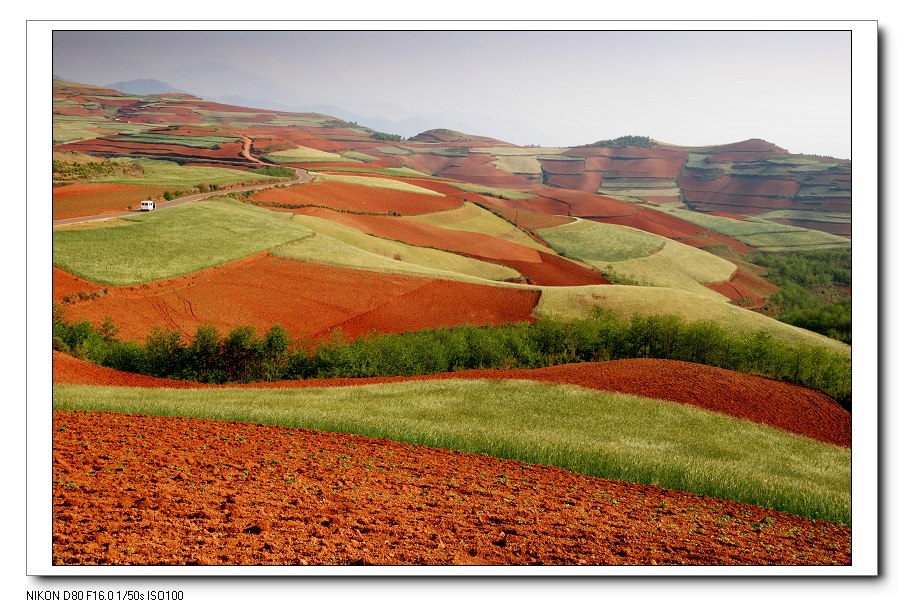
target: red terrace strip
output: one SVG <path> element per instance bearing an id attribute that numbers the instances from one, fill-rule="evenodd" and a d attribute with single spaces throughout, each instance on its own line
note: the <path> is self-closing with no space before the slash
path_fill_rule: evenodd
<path id="1" fill-rule="evenodd" d="M 500 370 L 471 370 L 413 377 L 388 377 L 296 380 L 232 386 L 258 388 L 293 388 L 346 386 L 414 380 L 459 379 L 518 379 L 570 385 L 623 393 L 687 404 L 767 425 L 841 447 L 851 447 L 851 415 L 824 394 L 792 384 L 698 364 L 670 360 L 631 359 L 606 362 L 570 364 L 534 369 Z M 62 353 L 54 352 L 54 383 L 63 383 L 149 387 L 226 387 L 176 381 L 126 373 L 89 364 Z"/>
<path id="2" fill-rule="evenodd" d="M 606 280 L 595 270 L 514 242 L 481 233 L 446 229 L 406 218 L 348 214 L 321 208 L 303 208 L 297 211 L 305 214 L 339 222 L 369 234 L 417 246 L 430 247 L 457 253 L 485 261 L 506 265 L 515 269 L 533 284 L 548 286 L 579 286 L 589 284 L 606 284 Z"/>
<path id="3" fill-rule="evenodd" d="M 519 202 L 519 206 L 529 207 L 539 212 L 566 216 L 591 217 L 628 216 L 638 211 L 639 207 L 610 197 L 579 191 L 535 185 L 530 191 L 539 197 Z"/>
<path id="4" fill-rule="evenodd" d="M 763 306 L 767 297 L 780 290 L 780 288 L 753 274 L 738 268 L 732 274 L 728 281 L 707 285 L 707 287 L 727 297 L 733 301 L 747 308 L 758 308 Z"/>
<path id="5" fill-rule="evenodd" d="M 142 199 L 158 199 L 170 188 L 162 186 L 145 186 L 114 184 L 73 184 L 69 185 L 54 187 L 52 195 L 52 220 L 65 219 L 111 212 L 118 212 L 137 208 Z"/>
<path id="6" fill-rule="evenodd" d="M 547 175 L 547 182 L 548 184 L 568 189 L 594 193 L 599 189 L 602 177 L 601 173 L 591 172 L 586 172 L 576 175 Z"/>
<path id="7" fill-rule="evenodd" d="M 545 160 L 541 158 L 539 161 L 544 171 L 550 174 L 579 175 L 584 172 L 586 162 L 582 159 L 578 160 Z"/>
<path id="8" fill-rule="evenodd" d="M 191 337 L 200 325 L 209 323 L 225 332 L 242 325 L 250 325 L 264 332 L 276 323 L 282 324 L 293 338 L 326 336 L 333 329 L 347 324 L 356 328 L 356 334 L 408 331 L 461 324 L 485 325 L 534 320 L 531 313 L 539 298 L 539 292 L 528 289 L 509 288 L 503 289 L 486 285 L 347 269 L 261 255 L 257 255 L 189 275 L 153 283 L 128 287 L 110 287 L 108 294 L 66 307 L 66 318 L 71 321 L 85 320 L 100 326 L 108 315 L 119 329 L 123 340 L 144 340 L 156 326 L 178 330 Z M 69 276 L 54 270 L 54 280 L 60 279 L 75 288 Z M 400 310 L 401 301 L 408 309 Z M 435 307 L 443 306 L 441 315 Z"/>
<path id="9" fill-rule="evenodd" d="M 53 561 L 55 565 L 539 565 L 685 564 L 690 565 L 851 565 L 851 529 L 757 507 L 661 488 L 593 478 L 555 468 L 370 438 L 224 421 L 64 411 L 53 412 Z"/>
<path id="10" fill-rule="evenodd" d="M 775 198 L 759 196 L 738 195 L 718 192 L 700 191 L 693 191 L 688 190 L 684 192 L 686 200 L 712 206 L 735 206 L 765 209 L 791 209 L 797 204 L 789 198 Z"/>
<path id="11" fill-rule="evenodd" d="M 665 180 L 674 178 L 682 169 L 684 162 L 683 158 L 656 158 L 622 159 L 595 156 L 586 158 L 585 169 L 591 171 L 601 171 L 608 172 L 607 177 L 617 177 L 622 174 L 628 177 L 636 176 L 655 177 L 663 178 Z"/>
<path id="12" fill-rule="evenodd" d="M 257 193 L 253 198 L 256 202 L 290 205 L 322 205 L 334 210 L 383 214 L 393 212 L 403 215 L 414 215 L 456 209 L 462 205 L 462 200 L 450 197 L 429 195 L 351 184 L 327 181 L 267 190 Z"/>

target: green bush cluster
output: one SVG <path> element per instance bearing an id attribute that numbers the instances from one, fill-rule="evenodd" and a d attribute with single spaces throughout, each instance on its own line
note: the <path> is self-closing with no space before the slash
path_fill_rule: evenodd
<path id="1" fill-rule="evenodd" d="M 52 164 L 53 170 L 53 176 L 55 180 L 66 180 L 91 179 L 99 177 L 119 175 L 141 175 L 144 171 L 139 165 L 107 160 L 95 161 L 84 163 L 58 160 L 54 160 Z"/>
<path id="2" fill-rule="evenodd" d="M 680 360 L 762 375 L 810 387 L 828 394 L 849 410 L 851 406 L 851 360 L 820 348 L 791 346 L 763 332 L 747 334 L 729 332 L 714 322 L 686 322 L 672 315 L 637 316 L 625 321 L 612 312 L 600 312 L 589 318 L 567 321 L 544 318 L 537 322 L 489 326 L 464 325 L 453 328 L 370 336 L 349 343 L 339 331 L 330 339 L 315 344 L 308 340 L 292 341 L 280 324 L 260 335 L 252 327 L 238 327 L 224 337 L 210 325 L 199 327 L 193 339 L 185 340 L 179 331 L 156 329 L 143 344 L 117 341 L 115 328 L 109 321 L 98 329 L 87 323 L 66 323 L 55 311 L 53 347 L 102 365 L 156 376 L 216 383 L 311 378 L 406 376 L 472 369 L 533 368 L 567 363 L 635 358 L 655 358 Z"/>
<path id="3" fill-rule="evenodd" d="M 852 311 L 851 300 L 839 287 L 852 284 L 852 252 L 850 248 L 789 253 L 761 253 L 750 259 L 754 263 L 768 268 L 768 280 L 782 289 L 770 297 L 766 309 L 779 320 L 809 330 L 840 340 L 848 344 L 852 344 Z"/>
<path id="4" fill-rule="evenodd" d="M 655 143 L 649 136 L 643 136 L 627 135 L 612 139 L 599 141 L 592 144 L 588 147 L 616 148 L 619 147 L 632 147 L 651 148 Z"/>

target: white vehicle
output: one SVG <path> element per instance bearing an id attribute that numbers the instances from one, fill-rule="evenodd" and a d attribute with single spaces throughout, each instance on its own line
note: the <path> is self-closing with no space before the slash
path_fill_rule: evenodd
<path id="1" fill-rule="evenodd" d="M 140 206 L 140 211 L 153 211 L 156 206 L 154 201 L 150 200 L 144 200 L 146 201 L 141 201 Z"/>

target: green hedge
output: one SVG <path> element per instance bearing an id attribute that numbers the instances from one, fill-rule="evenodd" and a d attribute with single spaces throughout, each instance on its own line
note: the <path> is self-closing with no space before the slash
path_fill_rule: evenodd
<path id="1" fill-rule="evenodd" d="M 117 340 L 115 326 L 108 321 L 99 328 L 84 322 L 68 324 L 56 310 L 54 321 L 54 347 L 101 365 L 155 376 L 215 383 L 311 378 L 406 376 L 472 369 L 532 368 L 578 362 L 641 358 L 657 358 L 687 361 L 770 377 L 816 389 L 829 395 L 847 409 L 851 408 L 851 360 L 820 348 L 789 345 L 764 332 L 744 334 L 727 331 L 714 322 L 687 322 L 670 315 L 636 316 L 627 321 L 610 312 L 599 312 L 589 318 L 567 321 L 545 318 L 535 323 L 521 323 L 498 326 L 469 326 L 370 336 L 349 343 L 339 331 L 331 338 L 315 343 L 309 340 L 292 341 L 281 324 L 262 334 L 250 327 L 239 327 L 224 336 L 210 325 L 200 326 L 192 339 L 186 341 L 178 331 L 156 329 L 142 345 Z"/>

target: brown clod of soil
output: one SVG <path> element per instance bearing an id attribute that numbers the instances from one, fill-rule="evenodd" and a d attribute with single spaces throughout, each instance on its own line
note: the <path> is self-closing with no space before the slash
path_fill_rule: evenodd
<path id="1" fill-rule="evenodd" d="M 56 410 L 53 421 L 53 564 L 58 565 L 358 565 L 571 565 L 674 564 L 701 565 L 851 565 L 851 529 L 775 511 L 687 493 L 584 476 L 559 469 L 382 440 L 234 422 Z"/>

